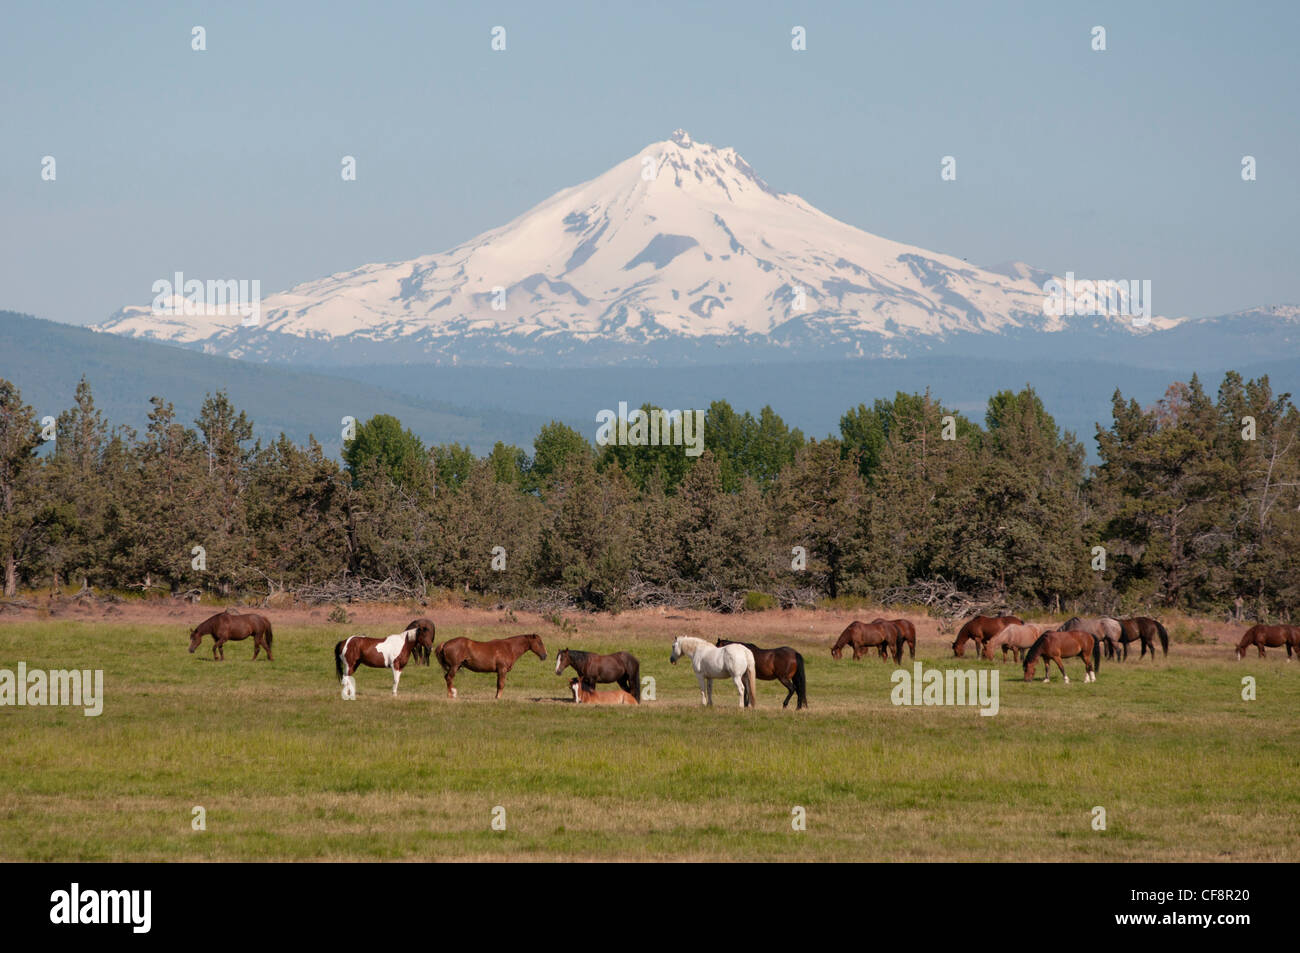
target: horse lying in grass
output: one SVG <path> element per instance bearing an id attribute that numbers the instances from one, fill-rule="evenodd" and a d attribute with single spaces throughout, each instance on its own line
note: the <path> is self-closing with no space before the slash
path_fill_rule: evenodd
<path id="1" fill-rule="evenodd" d="M 1067 631 L 1060 630 L 1047 632 L 1040 636 L 1026 654 L 1023 664 L 1025 682 L 1032 680 L 1037 662 L 1041 657 L 1045 666 L 1044 682 L 1050 682 L 1050 667 L 1054 660 L 1066 684 L 1070 682 L 1063 665 L 1063 659 L 1078 657 L 1083 660 L 1085 667 L 1085 682 L 1095 682 L 1101 659 L 1101 641 L 1088 632 L 1081 630 Z"/>
<path id="2" fill-rule="evenodd" d="M 783 646 L 775 649 L 765 649 L 748 642 L 740 642 L 719 638 L 715 644 L 719 647 L 734 644 L 743 645 L 751 651 L 754 657 L 756 678 L 762 680 L 777 680 L 789 691 L 782 704 L 783 708 L 787 707 L 791 697 L 797 695 L 797 710 L 807 708 L 805 665 L 802 655 L 792 648 Z"/>
<path id="3" fill-rule="evenodd" d="M 239 641 L 251 637 L 255 640 L 253 660 L 257 660 L 260 649 L 265 649 L 267 660 L 272 661 L 272 628 L 268 618 L 255 613 L 239 614 L 226 610 L 208 618 L 193 629 L 190 634 L 189 653 L 194 653 L 201 643 L 204 635 L 213 636 L 213 661 L 224 660 L 224 644 L 228 641 Z"/>
<path id="4" fill-rule="evenodd" d="M 546 660 L 546 649 L 538 634 L 524 634 L 505 638 L 480 642 L 462 637 L 449 640 L 436 647 L 435 654 L 443 669 L 449 699 L 457 698 L 457 691 L 454 686 L 454 677 L 462 667 L 472 672 L 483 673 L 496 672 L 497 680 L 495 699 L 500 700 L 504 689 L 505 677 L 519 657 L 530 650 L 541 660 Z"/>
<path id="5" fill-rule="evenodd" d="M 1248 629 L 1236 647 L 1235 654 L 1236 660 L 1241 661 L 1250 645 L 1257 647 L 1259 658 L 1265 657 L 1265 647 L 1277 648 L 1285 646 L 1289 661 L 1294 652 L 1300 652 L 1300 627 L 1288 625 L 1266 625 L 1258 624 Z"/>
<path id="6" fill-rule="evenodd" d="M 396 696 L 402 672 L 410 659 L 414 658 L 418 664 L 428 665 L 430 654 L 434 647 L 435 624 L 426 619 L 418 619 L 411 622 L 404 631 L 382 638 L 353 636 L 336 644 L 335 649 L 336 672 L 342 684 L 342 699 L 356 700 L 355 672 L 359 666 L 393 669 L 393 682 L 392 693 Z"/>
<path id="7" fill-rule="evenodd" d="M 755 674 L 756 666 L 753 652 L 744 645 L 735 643 L 721 647 L 712 646 L 702 639 L 686 636 L 679 636 L 674 640 L 669 661 L 674 664 L 683 655 L 690 657 L 701 695 L 701 704 L 712 706 L 712 679 L 725 677 L 730 678 L 736 686 L 740 699 L 740 707 L 756 707 Z"/>
<path id="8" fill-rule="evenodd" d="M 868 648 L 876 648 L 882 661 L 887 661 L 889 649 L 893 646 L 895 635 L 893 627 L 877 623 L 869 624 L 854 620 L 843 631 L 831 650 L 832 657 L 837 660 L 841 658 L 844 646 L 850 646 L 853 651 L 852 658 L 857 661 L 865 654 Z"/>
<path id="9" fill-rule="evenodd" d="M 627 691 L 621 688 L 600 691 L 596 690 L 596 683 L 589 678 L 574 677 L 570 679 L 569 685 L 574 697 L 575 703 L 605 705 L 639 705 L 639 700 Z"/>
<path id="10" fill-rule="evenodd" d="M 558 677 L 566 666 L 572 666 L 580 678 L 588 678 L 594 683 L 616 683 L 639 702 L 641 690 L 638 659 L 629 653 L 623 652 L 604 655 L 565 648 L 558 653 L 555 672 Z"/>
<path id="11" fill-rule="evenodd" d="M 1012 615 L 994 617 L 977 616 L 967 621 L 960 629 L 952 645 L 955 657 L 964 657 L 965 645 L 968 641 L 976 642 L 977 656 L 986 641 L 996 635 L 1009 624 L 1023 624 L 1023 620 Z"/>
<path id="12" fill-rule="evenodd" d="M 907 644 L 909 652 L 909 658 L 915 658 L 916 633 L 915 627 L 909 620 L 903 619 L 888 620 L 881 618 L 877 618 L 870 623 L 883 625 L 891 629 L 893 633 L 894 660 L 896 664 L 901 663 L 903 643 Z"/>

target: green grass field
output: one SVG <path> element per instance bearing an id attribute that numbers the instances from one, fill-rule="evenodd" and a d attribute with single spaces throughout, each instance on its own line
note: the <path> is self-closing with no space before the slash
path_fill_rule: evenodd
<path id="1" fill-rule="evenodd" d="M 1300 860 L 1300 666 L 1280 653 L 1236 664 L 1224 645 L 1173 645 L 1168 660 L 1102 664 L 1098 683 L 1084 685 L 1082 663 L 1070 662 L 1071 683 L 1023 683 L 1018 665 L 1001 666 L 1000 714 L 982 718 L 974 708 L 902 708 L 890 704 L 892 662 L 831 660 L 824 635 L 759 640 L 793 644 L 807 656 L 811 711 L 780 710 L 781 686 L 760 681 L 758 711 L 740 711 L 730 684 L 715 685 L 715 708 L 702 709 L 691 670 L 669 664 L 670 622 L 624 616 L 583 637 L 539 623 L 549 660 L 523 656 L 508 679 L 505 699 L 493 702 L 493 677 L 461 673 L 458 701 L 447 701 L 438 667 L 409 667 L 394 699 L 389 671 L 361 669 L 356 702 L 341 701 L 330 651 L 353 626 L 276 626 L 275 663 L 251 662 L 252 642 L 228 644 L 225 663 L 209 662 L 211 643 L 189 656 L 183 626 L 44 621 L 0 624 L 0 668 L 103 668 L 106 700 L 99 718 L 68 708 L 0 707 L 0 860 L 203 860 L 674 859 L 691 860 Z M 567 645 L 600 651 L 633 650 L 656 683 L 657 700 L 635 708 L 578 707 L 566 701 L 568 679 L 554 676 L 554 652 Z M 458 635 L 488 639 L 531 629 L 494 622 L 485 612 L 481 626 L 439 626 L 439 641 Z M 917 648 L 924 663 L 992 669 L 992 663 L 941 657 L 942 643 L 930 638 Z M 1258 700 L 1242 700 L 1244 675 L 1257 677 Z M 1093 830 L 1093 806 L 1106 808 L 1106 831 Z M 793 807 L 806 808 L 806 831 L 792 829 Z M 206 811 L 206 831 L 190 828 L 195 805 Z M 504 807 L 506 830 L 492 830 L 493 809 Z"/>

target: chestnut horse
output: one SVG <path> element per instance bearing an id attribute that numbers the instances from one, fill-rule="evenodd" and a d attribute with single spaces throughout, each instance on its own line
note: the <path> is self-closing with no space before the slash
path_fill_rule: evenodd
<path id="1" fill-rule="evenodd" d="M 893 642 L 894 648 L 894 659 L 896 664 L 901 662 L 903 642 L 907 642 L 909 653 L 909 658 L 915 658 L 916 633 L 914 625 L 906 619 L 887 620 L 882 618 L 876 618 L 871 624 L 880 624 L 892 627 L 895 634 Z"/>
<path id="2" fill-rule="evenodd" d="M 743 645 L 751 651 L 755 660 L 755 675 L 757 679 L 768 680 L 777 680 L 789 691 L 781 707 L 786 708 L 791 697 L 797 695 L 797 710 L 807 708 L 805 667 L 802 655 L 794 649 L 784 646 L 772 649 L 761 648 L 751 643 L 743 642 L 737 643 L 727 639 L 720 638 L 716 640 L 716 646 L 721 647 L 731 644 Z"/>
<path id="3" fill-rule="evenodd" d="M 1040 657 L 1044 660 L 1045 670 L 1044 682 L 1049 682 L 1051 663 L 1055 662 L 1067 685 L 1070 681 L 1062 663 L 1063 659 L 1078 657 L 1083 660 L 1085 667 L 1085 682 L 1095 682 L 1101 659 L 1101 641 L 1086 630 L 1059 630 L 1043 633 L 1028 651 L 1023 662 L 1025 682 L 1032 680 L 1037 661 Z"/>
<path id="4" fill-rule="evenodd" d="M 496 672 L 497 684 L 495 698 L 499 701 L 503 692 L 506 675 L 521 655 L 530 650 L 542 660 L 546 660 L 546 650 L 540 637 L 536 634 L 524 634 L 490 641 L 477 641 L 462 637 L 451 639 L 436 647 L 435 654 L 443 669 L 449 698 L 457 698 L 457 691 L 453 684 L 456 673 L 463 667 L 471 672 L 484 673 Z"/>
<path id="5" fill-rule="evenodd" d="M 267 660 L 272 660 L 272 626 L 265 616 L 255 614 L 239 614 L 226 610 L 208 618 L 191 631 L 188 651 L 193 654 L 201 643 L 204 635 L 213 636 L 213 660 L 224 660 L 224 644 L 228 641 L 239 641 L 252 636 L 255 641 L 253 659 L 257 660 L 260 649 L 265 649 Z"/>
<path id="6" fill-rule="evenodd" d="M 1012 624 L 1005 627 L 996 635 L 985 641 L 982 651 L 982 657 L 988 660 L 994 660 L 994 649 L 1001 648 L 1003 661 L 1006 661 L 1008 650 L 1012 652 L 1016 661 L 1020 661 L 1025 653 L 1050 626 L 1031 624 Z"/>
<path id="7" fill-rule="evenodd" d="M 1128 643 L 1140 639 L 1142 648 L 1140 658 L 1144 656 L 1149 648 L 1153 661 L 1155 657 L 1155 639 L 1159 637 L 1164 657 L 1168 655 L 1168 634 L 1165 628 L 1158 620 L 1148 617 L 1133 617 L 1120 620 L 1122 635 L 1120 640 L 1124 645 L 1124 658 L 1127 658 Z"/>
<path id="8" fill-rule="evenodd" d="M 880 624 L 869 624 L 854 620 L 843 631 L 831 650 L 832 658 L 841 659 L 843 649 L 847 644 L 853 648 L 853 660 L 860 659 L 867 648 L 876 647 L 882 661 L 886 661 L 889 648 L 893 646 L 895 635 L 893 627 Z"/>
<path id="9" fill-rule="evenodd" d="M 1265 657 L 1265 647 L 1286 647 L 1288 661 L 1292 657 L 1293 651 L 1300 651 L 1300 627 L 1289 625 L 1267 625 L 1257 624 L 1246 631 L 1236 648 L 1235 656 L 1238 661 L 1243 658 L 1248 648 L 1253 645 L 1257 647 L 1260 658 Z"/>
<path id="10" fill-rule="evenodd" d="M 984 643 L 1008 625 L 1015 624 L 1023 624 L 1023 620 L 1012 615 L 993 617 L 977 616 L 966 622 L 960 629 L 952 646 L 956 657 L 964 657 L 965 645 L 967 641 L 975 640 L 977 652 L 983 648 Z"/>
<path id="11" fill-rule="evenodd" d="M 639 700 L 630 693 L 622 688 L 600 691 L 596 690 L 596 683 L 588 677 L 572 677 L 569 684 L 575 703 L 605 705 L 639 705 Z"/>
<path id="12" fill-rule="evenodd" d="M 392 693 L 396 696 L 402 672 L 410 659 L 414 658 L 418 664 L 428 665 L 430 653 L 434 647 L 435 626 L 429 619 L 418 619 L 411 622 L 404 631 L 382 638 L 354 636 L 335 644 L 336 673 L 342 683 L 342 696 L 344 700 L 356 700 L 355 672 L 360 665 L 378 668 L 391 668 L 393 672 L 393 684 Z"/>
<path id="13" fill-rule="evenodd" d="M 633 695 L 639 704 L 641 691 L 638 659 L 629 653 L 623 652 L 604 655 L 565 648 L 558 653 L 555 672 L 558 677 L 566 666 L 572 666 L 579 677 L 591 679 L 592 683 L 616 683 L 625 691 Z"/>

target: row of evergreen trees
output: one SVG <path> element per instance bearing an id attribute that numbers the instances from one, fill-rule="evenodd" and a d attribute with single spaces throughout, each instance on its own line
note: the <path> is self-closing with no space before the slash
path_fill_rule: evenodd
<path id="1" fill-rule="evenodd" d="M 561 589 L 586 606 L 616 608 L 627 605 L 630 582 L 671 591 L 732 592 L 812 588 L 826 596 L 873 595 L 934 578 L 1014 605 L 1116 610 L 1169 607 L 1220 612 L 1242 603 L 1259 618 L 1286 615 L 1300 598 L 1300 418 L 1288 395 L 1273 395 L 1267 378 L 1247 382 L 1230 372 L 1213 400 L 1196 380 L 1171 385 L 1158 405 L 1145 409 L 1115 392 L 1111 425 L 1097 428 L 1099 465 L 1088 467 L 1080 440 L 1060 431 L 1032 389 L 992 395 L 982 426 L 944 407 L 926 392 L 860 405 L 843 415 L 838 438 L 808 439 L 767 407 L 756 417 L 716 401 L 706 412 L 704 455 L 689 458 L 680 447 L 593 446 L 584 435 L 558 422 L 541 429 L 531 451 L 498 443 L 484 458 L 457 444 L 428 447 L 393 418 L 381 415 L 359 424 L 340 465 L 312 439 L 302 448 L 283 436 L 266 446 L 252 440 L 252 423 L 220 392 L 207 398 L 192 428 L 177 420 L 171 404 L 154 397 L 145 433 L 107 425 L 83 379 L 71 408 L 44 430 L 13 384 L 0 379 L 0 548 L 6 596 L 23 586 L 134 588 L 253 594 L 354 580 L 388 580 L 424 594 L 437 587 L 514 597 L 541 589 Z"/>

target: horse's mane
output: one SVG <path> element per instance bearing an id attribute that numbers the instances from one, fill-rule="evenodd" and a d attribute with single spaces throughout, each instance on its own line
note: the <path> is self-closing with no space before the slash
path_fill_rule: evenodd
<path id="1" fill-rule="evenodd" d="M 681 644 L 684 653 L 690 646 L 690 651 L 686 654 L 691 654 L 696 649 L 702 646 L 707 647 L 716 647 L 710 646 L 707 640 L 701 638 L 683 635 L 679 635 L 676 640 Z"/>
<path id="2" fill-rule="evenodd" d="M 563 651 L 568 654 L 571 660 L 575 660 L 580 662 L 588 658 L 591 653 L 584 651 L 565 648 Z"/>
<path id="3" fill-rule="evenodd" d="M 1036 639 L 1036 640 L 1026 653 L 1022 667 L 1026 669 L 1029 663 L 1035 661 L 1041 653 L 1045 642 L 1050 632 L 1045 632 Z"/>

